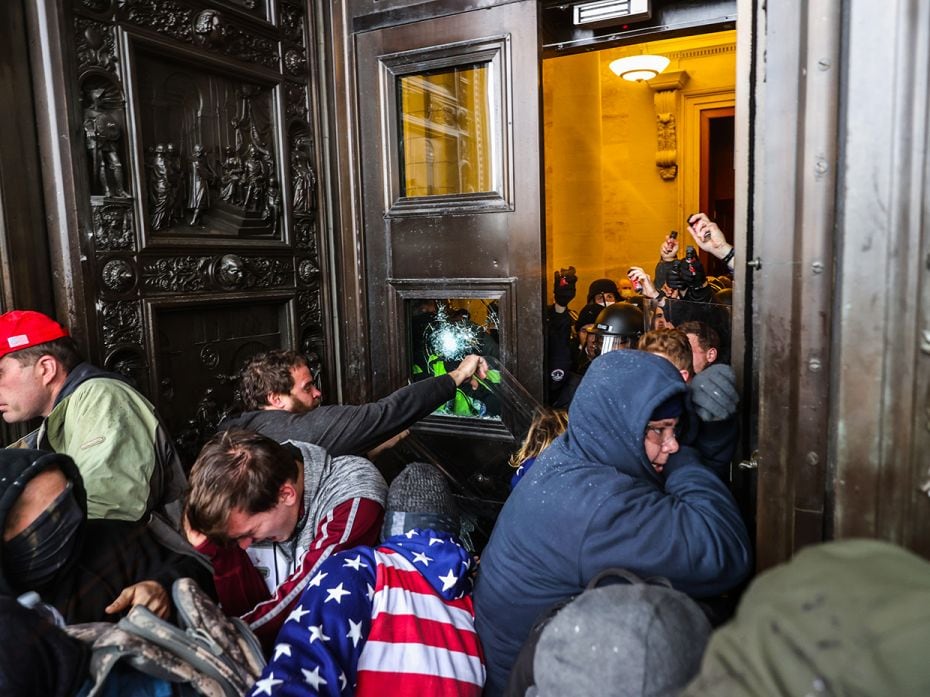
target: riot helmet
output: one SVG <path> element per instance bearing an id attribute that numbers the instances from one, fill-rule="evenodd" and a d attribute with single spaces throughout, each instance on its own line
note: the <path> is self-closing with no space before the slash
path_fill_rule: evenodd
<path id="1" fill-rule="evenodd" d="M 639 338 L 644 333 L 644 316 L 642 311 L 633 304 L 626 302 L 617 302 L 603 309 L 596 319 L 594 334 L 596 335 L 597 355 L 624 348 L 635 349 Z"/>

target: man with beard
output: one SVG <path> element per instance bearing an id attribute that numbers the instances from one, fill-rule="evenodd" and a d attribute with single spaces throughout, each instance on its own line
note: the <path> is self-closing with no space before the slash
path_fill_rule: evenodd
<path id="1" fill-rule="evenodd" d="M 253 429 L 277 441 L 294 440 L 319 445 L 331 455 L 365 455 L 374 448 L 398 436 L 414 423 L 455 397 L 457 387 L 474 377 L 485 378 L 488 366 L 485 359 L 475 355 L 466 356 L 456 368 L 444 374 L 407 385 L 378 401 L 362 405 L 321 405 L 322 394 L 315 381 L 306 358 L 295 351 L 273 350 L 254 356 L 245 367 L 240 378 L 240 391 L 245 411 L 222 422 L 220 429 L 238 428 Z"/>

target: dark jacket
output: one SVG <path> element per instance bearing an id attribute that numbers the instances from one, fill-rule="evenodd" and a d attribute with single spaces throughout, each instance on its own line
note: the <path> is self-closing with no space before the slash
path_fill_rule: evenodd
<path id="1" fill-rule="evenodd" d="M 506 501 L 483 556 L 475 594 L 477 626 L 488 660 L 488 696 L 501 693 L 512 664 L 536 617 L 556 602 L 582 591 L 594 575 L 608 567 L 623 567 L 643 577 L 666 576 L 675 588 L 695 597 L 714 596 L 739 584 L 750 571 L 750 541 L 734 501 L 720 479 L 700 462 L 695 452 L 686 446 L 668 459 L 663 476 L 655 472 L 647 459 L 643 445 L 646 426 L 655 408 L 674 394 L 685 393 L 686 386 L 678 372 L 664 357 L 623 349 L 596 358 L 581 383 L 570 408 L 568 430 L 546 450 Z"/>
<path id="2" fill-rule="evenodd" d="M 0 452 L 0 530 L 4 529 L 9 511 L 29 480 L 44 470 L 58 467 L 73 484 L 74 495 L 84 515 L 78 541 L 66 563 L 43 588 L 17 588 L 9 578 L 0 546 L 0 595 L 18 595 L 30 590 L 37 591 L 44 601 L 56 607 L 68 623 L 116 620 L 120 617 L 106 615 L 104 610 L 124 588 L 144 580 L 157 580 L 169 593 L 174 579 L 191 576 L 210 594 L 215 596 L 210 568 L 181 536 L 161 522 L 133 522 L 86 519 L 86 494 L 81 477 L 70 456 L 24 449 L 5 449 Z"/>
<path id="3" fill-rule="evenodd" d="M 78 693 L 88 678 L 88 665 L 90 658 L 90 648 L 77 639 L 70 637 L 61 629 L 52 625 L 36 612 L 23 607 L 12 597 L 0 596 L 0 694 L 13 696 L 72 697 Z"/>
<path id="4" fill-rule="evenodd" d="M 686 402 L 686 409 L 679 421 L 677 430 L 679 443 L 696 449 L 703 463 L 717 473 L 723 481 L 730 481 L 730 467 L 735 455 L 739 438 L 738 412 L 732 417 L 718 421 L 703 421 L 696 412 L 689 392 Z"/>
<path id="5" fill-rule="evenodd" d="M 575 319 L 574 315 L 568 309 L 560 313 L 556 312 L 554 304 L 547 308 L 546 322 L 547 330 L 546 346 L 549 375 L 548 390 L 548 404 L 556 408 L 567 408 L 571 400 L 580 378 L 573 371 L 574 358 L 573 353 L 572 325 Z"/>
<path id="6" fill-rule="evenodd" d="M 278 441 L 293 440 L 322 446 L 331 456 L 352 455 L 365 455 L 368 451 L 406 429 L 441 405 L 455 397 L 456 389 L 454 380 L 446 374 L 402 387 L 379 401 L 362 405 L 324 405 L 305 413 L 293 413 L 281 410 L 263 410 L 246 412 L 224 420 L 219 429 L 240 428 L 254 430 Z"/>

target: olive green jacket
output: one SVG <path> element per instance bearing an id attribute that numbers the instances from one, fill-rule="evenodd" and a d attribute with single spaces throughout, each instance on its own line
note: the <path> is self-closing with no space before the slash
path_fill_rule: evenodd
<path id="1" fill-rule="evenodd" d="M 930 696 L 930 563 L 902 548 L 876 540 L 845 540 L 805 548 L 791 561 L 762 574 L 748 587 L 735 618 L 712 634 L 699 675 L 679 697 L 758 697 L 781 696 L 854 697 Z"/>
<path id="2" fill-rule="evenodd" d="M 118 376 L 82 362 L 71 372 L 51 412 L 36 432 L 31 433 L 14 446 L 35 448 L 69 454 L 73 458 L 83 478 L 87 494 L 88 518 L 135 521 L 154 510 L 164 511 L 166 506 L 179 499 L 186 485 L 186 479 L 177 453 L 152 404 Z M 177 510 L 169 512 L 172 519 L 177 517 Z"/>

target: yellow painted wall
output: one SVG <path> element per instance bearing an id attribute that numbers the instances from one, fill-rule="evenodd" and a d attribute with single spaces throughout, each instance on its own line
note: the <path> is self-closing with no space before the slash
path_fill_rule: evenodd
<path id="1" fill-rule="evenodd" d="M 647 84 L 624 81 L 609 71 L 609 63 L 617 57 L 641 53 L 657 53 L 672 59 L 667 71 L 686 70 L 690 79 L 681 93 L 683 97 L 733 91 L 735 79 L 735 32 L 723 32 L 549 59 L 543 62 L 547 269 L 550 286 L 553 270 L 574 264 L 579 274 L 578 296 L 571 306 L 577 310 L 583 305 L 588 285 L 595 278 L 608 277 L 618 281 L 632 264 L 643 266 L 651 273 L 658 258 L 658 248 L 670 228 L 684 233 L 685 204 L 685 186 L 690 176 L 695 183 L 699 176 L 699 162 L 682 160 L 684 125 L 681 107 L 677 113 L 679 168 L 676 180 L 663 181 L 656 166 L 656 114 L 653 91 Z"/>

